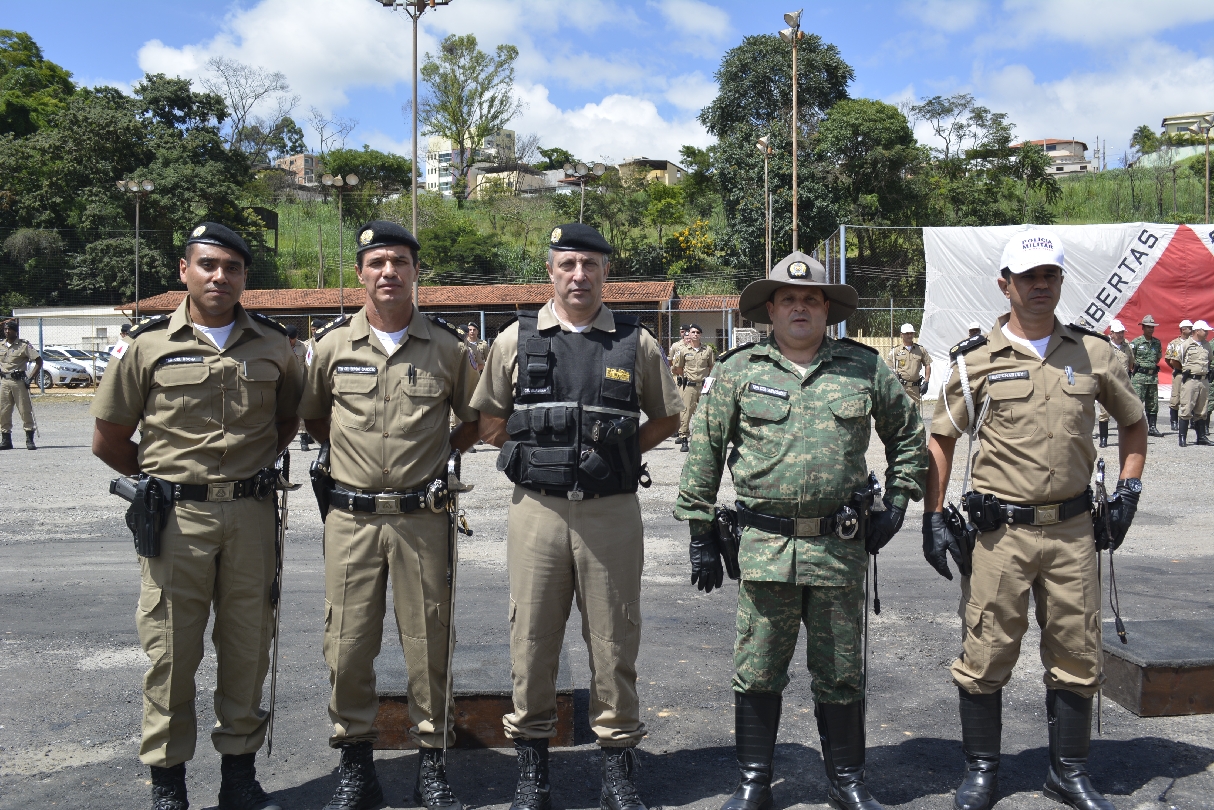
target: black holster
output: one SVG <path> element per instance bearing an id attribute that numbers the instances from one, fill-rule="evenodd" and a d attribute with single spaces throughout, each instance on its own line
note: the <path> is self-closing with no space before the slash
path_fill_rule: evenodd
<path id="1" fill-rule="evenodd" d="M 130 502 L 125 518 L 128 528 L 132 531 L 135 548 L 139 556 L 150 558 L 158 557 L 161 551 L 160 534 L 166 524 L 173 503 L 171 484 L 156 478 L 143 476 L 137 482 L 125 477 L 112 480 L 110 484 L 110 492 Z"/>
<path id="2" fill-rule="evenodd" d="M 729 578 L 736 581 L 740 579 L 739 549 L 740 545 L 740 530 L 737 511 L 726 507 L 714 507 L 714 525 L 720 545 L 725 569 Z"/>
<path id="3" fill-rule="evenodd" d="M 1007 522 L 1006 514 L 997 497 L 993 495 L 971 491 L 963 494 L 963 508 L 968 515 L 971 523 L 981 532 L 988 532 L 996 530 Z"/>
<path id="4" fill-rule="evenodd" d="M 331 475 L 330 460 L 330 442 L 322 442 L 317 459 L 312 462 L 309 473 L 314 493 L 316 497 L 323 524 L 327 516 L 330 504 L 330 495 L 334 485 Z"/>
<path id="5" fill-rule="evenodd" d="M 944 520 L 949 531 L 957 541 L 963 555 L 966 570 L 962 571 L 962 575 L 968 575 L 972 570 L 972 556 L 979 530 L 977 526 L 965 519 L 960 511 L 950 502 L 943 510 Z"/>

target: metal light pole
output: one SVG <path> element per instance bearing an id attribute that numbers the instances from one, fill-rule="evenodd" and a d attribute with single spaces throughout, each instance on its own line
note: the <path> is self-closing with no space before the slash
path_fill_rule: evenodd
<path id="1" fill-rule="evenodd" d="M 784 14 L 784 20 L 790 27 L 780 32 L 780 37 L 792 45 L 792 250 L 797 252 L 799 245 L 798 206 L 798 84 L 797 57 L 797 42 L 805 36 L 799 27 L 802 10 Z"/>
<path id="2" fill-rule="evenodd" d="M 765 255 L 766 259 L 765 270 L 765 277 L 770 277 L 772 257 L 771 239 L 772 235 L 772 216 L 771 201 L 769 189 L 769 157 L 772 152 L 767 135 L 757 139 L 756 148 L 763 154 L 764 164 L 764 194 L 765 216 Z"/>
<path id="3" fill-rule="evenodd" d="M 580 162 L 575 165 L 566 163 L 563 167 L 566 176 L 578 177 L 581 193 L 581 199 L 579 211 L 579 224 L 583 221 L 584 213 L 585 187 L 590 175 L 600 177 L 607 171 L 604 163 L 596 163 L 590 166 Z"/>
<path id="4" fill-rule="evenodd" d="M 115 183 L 120 190 L 134 194 L 135 204 L 135 232 L 134 243 L 135 265 L 135 321 L 138 322 L 140 315 L 140 302 L 139 283 L 140 270 L 139 251 L 140 205 L 142 198 L 155 189 L 154 183 L 150 180 L 139 181 L 135 180 L 119 180 Z"/>
<path id="5" fill-rule="evenodd" d="M 1196 125 L 1190 126 L 1189 130 L 1195 134 L 1204 136 L 1205 142 L 1205 224 L 1210 224 L 1210 135 L 1211 129 L 1214 125 L 1214 116 L 1202 116 Z"/>
<path id="6" fill-rule="evenodd" d="M 356 174 L 347 174 L 344 179 L 339 175 L 333 175 L 327 174 L 323 175 L 321 181 L 323 185 L 336 187 L 339 206 L 339 251 L 338 255 L 339 273 L 339 302 L 340 314 L 344 316 L 344 230 L 343 203 L 344 188 L 357 186 L 360 180 Z"/>

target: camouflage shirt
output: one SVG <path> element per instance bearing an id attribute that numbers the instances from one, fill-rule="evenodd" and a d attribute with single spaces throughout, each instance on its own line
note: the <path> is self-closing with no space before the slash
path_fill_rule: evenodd
<path id="1" fill-rule="evenodd" d="M 831 515 L 867 483 L 866 453 L 873 423 L 887 451 L 886 499 L 900 508 L 923 496 L 927 467 L 926 433 L 921 419 L 895 376 L 875 351 L 851 341 L 826 338 L 803 377 L 770 340 L 740 348 L 722 357 L 700 402 L 674 514 L 677 519 L 690 521 L 693 535 L 708 530 L 724 466 L 728 463 L 740 503 L 760 513 L 787 517 L 819 517 Z M 843 540 L 834 536 L 789 538 L 745 528 L 740 553 L 742 579 L 808 585 L 854 585 L 863 575 L 867 561 L 862 538 Z"/>
<path id="2" fill-rule="evenodd" d="M 1158 362 L 1163 358 L 1163 348 L 1159 339 L 1153 337 L 1149 338 L 1141 335 L 1130 342 L 1130 349 L 1133 355 L 1136 374 L 1158 374 Z"/>

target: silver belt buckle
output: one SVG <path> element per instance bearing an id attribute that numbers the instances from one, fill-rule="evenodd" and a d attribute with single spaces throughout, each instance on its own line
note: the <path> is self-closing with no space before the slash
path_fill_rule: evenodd
<path id="1" fill-rule="evenodd" d="M 795 518 L 795 537 L 808 537 L 819 536 L 822 534 L 821 527 L 822 518 Z"/>
<path id="2" fill-rule="evenodd" d="M 208 484 L 207 499 L 210 502 L 228 502 L 236 500 L 234 482 L 226 482 L 222 483 L 214 483 Z"/>
<path id="3" fill-rule="evenodd" d="M 584 496 L 584 492 L 580 490 L 571 490 L 567 492 L 567 499 L 575 502 L 582 501 Z"/>
<path id="4" fill-rule="evenodd" d="M 1060 504 L 1054 504 L 1042 506 L 1034 506 L 1034 525 L 1040 526 L 1056 524 L 1060 522 L 1059 513 Z"/>
<path id="5" fill-rule="evenodd" d="M 378 494 L 374 496 L 375 502 L 375 513 L 382 515 L 401 514 L 400 496 Z"/>

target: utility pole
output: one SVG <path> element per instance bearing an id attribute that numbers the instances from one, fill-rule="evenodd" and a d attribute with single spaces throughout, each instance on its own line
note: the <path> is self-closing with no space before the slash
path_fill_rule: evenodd
<path id="1" fill-rule="evenodd" d="M 792 234 L 792 249 L 795 253 L 799 248 L 798 189 L 798 131 L 799 127 L 798 108 L 798 82 L 797 49 L 798 40 L 805 36 L 799 27 L 802 10 L 784 14 L 784 20 L 791 27 L 780 31 L 780 37 L 792 45 Z"/>

